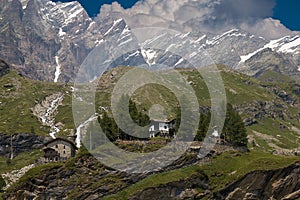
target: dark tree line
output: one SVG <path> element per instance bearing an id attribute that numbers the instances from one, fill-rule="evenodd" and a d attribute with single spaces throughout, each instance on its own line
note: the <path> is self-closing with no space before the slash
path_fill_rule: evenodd
<path id="1" fill-rule="evenodd" d="M 231 104 L 228 104 L 224 126 L 221 135 L 221 139 L 236 146 L 247 146 L 247 134 L 245 126 L 238 112 L 234 110 Z M 134 140 L 138 139 L 126 133 L 118 127 L 117 122 L 105 111 L 103 111 L 98 119 L 102 130 L 110 141 L 116 141 L 117 139 L 126 140 Z M 133 121 L 138 126 L 145 126 L 149 124 L 150 120 L 144 109 L 144 113 L 139 111 L 136 104 L 127 96 L 123 96 L 120 101 L 129 101 L 129 113 Z M 202 112 L 200 114 L 200 118 L 197 132 L 194 140 L 203 141 L 207 134 L 211 118 L 211 114 L 209 110 L 206 113 Z M 175 135 L 178 130 L 180 126 L 181 117 L 181 109 L 177 107 L 176 111 L 177 115 L 176 114 Z M 100 144 L 97 141 L 101 140 L 104 144 L 106 139 L 101 137 L 96 134 L 87 134 L 87 139 L 93 136 L 92 143 Z M 128 108 L 119 107 L 120 115 L 122 118 L 123 112 L 128 112 Z M 91 126 L 89 132 L 95 132 Z M 92 144 L 89 146 L 93 146 Z"/>
<path id="2" fill-rule="evenodd" d="M 129 140 L 138 139 L 126 133 L 121 130 L 118 126 L 116 122 L 113 118 L 113 117 L 109 116 L 107 112 L 103 111 L 99 117 L 98 120 L 103 131 L 105 133 L 109 140 L 114 141 L 118 139 L 125 140 Z M 132 100 L 127 97 L 122 97 L 120 101 L 126 101 L 129 99 L 129 113 L 134 123 L 138 126 L 144 127 L 150 123 L 150 118 L 144 112 L 140 112 L 138 111 L 136 103 L 132 101 Z M 127 109 L 122 111 L 122 108 L 118 108 L 120 112 L 119 114 L 121 118 L 123 113 L 128 111 Z M 134 128 L 130 129 L 134 131 Z"/>
<path id="3" fill-rule="evenodd" d="M 221 134 L 221 138 L 225 141 L 232 144 L 236 146 L 246 146 L 247 144 L 247 132 L 243 121 L 239 113 L 234 110 L 231 104 L 227 104 L 227 109 L 225 121 L 223 129 Z M 195 140 L 200 141 L 202 141 L 205 137 L 207 133 L 211 117 L 211 113 L 207 111 L 206 115 L 205 113 L 201 113 L 200 118 L 198 130 Z"/>
<path id="4" fill-rule="evenodd" d="M 0 193 L 5 186 L 6 186 L 6 182 L 5 181 L 2 177 L 0 174 Z"/>

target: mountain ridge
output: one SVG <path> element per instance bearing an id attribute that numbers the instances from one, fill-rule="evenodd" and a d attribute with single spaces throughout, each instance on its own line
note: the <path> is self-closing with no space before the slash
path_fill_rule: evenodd
<path id="1" fill-rule="evenodd" d="M 144 44 L 135 43 L 135 36 L 124 20 L 118 19 L 114 19 L 108 16 L 104 18 L 97 17 L 93 19 L 89 17 L 83 7 L 78 2 L 58 3 L 47 0 L 30 0 L 26 1 L 12 0 L 3 0 L 0 11 L 1 43 L 4 44 L 0 50 L 0 58 L 8 60 L 18 68 L 24 75 L 33 79 L 54 82 L 63 82 L 74 81 L 79 68 L 91 51 L 96 47 L 103 45 L 103 41 L 110 41 L 111 38 L 118 37 L 122 38 L 122 32 L 127 40 L 121 40 L 116 43 L 116 47 L 125 43 L 129 43 L 136 46 L 138 52 L 132 52 L 124 55 L 114 64 L 131 66 L 143 64 L 156 64 L 165 65 L 173 67 L 181 67 L 187 62 L 182 62 L 180 57 L 174 57 L 170 60 L 171 52 L 159 52 L 155 53 L 155 50 L 144 48 Z M 170 38 L 166 37 L 160 38 L 157 43 L 169 42 L 169 46 L 177 39 L 178 47 L 189 48 L 184 45 L 191 44 L 188 40 L 192 39 L 195 45 L 208 53 L 214 62 L 227 65 L 237 69 L 242 69 L 242 72 L 250 74 L 256 71 L 251 68 L 256 65 L 255 56 L 270 46 L 272 50 L 271 54 L 278 54 L 293 63 L 292 68 L 295 69 L 292 74 L 282 71 L 281 73 L 297 77 L 300 64 L 300 40 L 299 35 L 293 36 L 288 36 L 275 40 L 269 41 L 265 39 L 237 29 L 233 29 L 218 35 L 198 32 L 194 32 Z M 144 54 L 149 51 L 153 52 L 148 55 L 157 55 L 149 60 Z M 283 65 L 286 63 L 273 63 L 272 59 L 267 62 L 273 65 Z M 198 49 L 195 49 L 195 54 L 202 51 Z M 9 14 L 14 12 L 14 16 Z"/>

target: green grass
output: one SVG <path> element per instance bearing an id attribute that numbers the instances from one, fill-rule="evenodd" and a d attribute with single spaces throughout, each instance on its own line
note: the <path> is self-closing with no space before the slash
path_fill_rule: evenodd
<path id="1" fill-rule="evenodd" d="M 43 155 L 42 151 L 38 150 L 33 150 L 35 151 L 29 152 L 21 153 L 11 160 L 9 161 L 12 163 L 8 164 L 7 163 L 7 162 L 9 158 L 5 157 L 0 157 L 0 174 L 2 174 L 11 171 L 23 168 L 25 166 L 29 165 L 33 163 L 39 158 Z"/>
<path id="2" fill-rule="evenodd" d="M 289 165 L 299 160 L 299 157 L 290 156 L 276 156 L 269 153 L 265 153 L 258 151 L 253 151 L 251 152 L 240 155 L 242 156 L 236 156 L 232 153 L 225 153 L 220 156 L 213 159 L 211 163 L 207 165 L 202 166 L 201 168 L 210 178 L 211 184 L 211 188 L 215 191 L 219 190 L 223 188 L 228 184 L 236 180 L 247 173 L 252 171 L 259 170 L 268 170 L 281 168 Z"/>
<path id="3" fill-rule="evenodd" d="M 258 79 L 264 82 L 274 82 L 279 83 L 277 82 L 286 83 L 290 83 L 294 81 L 290 79 L 292 78 L 291 77 L 281 74 L 278 73 L 278 72 L 270 70 L 268 70 L 266 71 L 258 77 Z"/>
<path id="4" fill-rule="evenodd" d="M 60 84 L 56 84 L 52 83 L 35 81 L 24 78 L 20 76 L 14 72 L 10 72 L 10 73 L 0 78 L 0 132 L 12 134 L 17 133 L 33 133 L 40 135 L 44 135 L 48 133 L 49 129 L 48 127 L 43 127 L 39 121 L 36 116 L 34 116 L 31 109 L 38 103 L 42 102 L 45 97 L 50 95 L 59 91 L 64 91 L 64 86 Z M 10 87 L 5 87 L 5 85 L 10 85 Z"/>
<path id="5" fill-rule="evenodd" d="M 131 186 L 115 195 L 110 196 L 102 198 L 103 200 L 118 199 L 126 199 L 137 192 L 145 189 L 150 187 L 154 187 L 176 181 L 183 180 L 188 177 L 191 177 L 192 175 L 201 173 L 199 166 L 191 166 L 189 167 L 180 169 L 167 172 L 165 172 L 153 175 L 150 176 Z"/>
<path id="6" fill-rule="evenodd" d="M 67 131 L 62 131 L 58 134 L 61 136 L 65 136 L 71 134 L 69 133 L 75 129 L 75 127 L 72 110 L 72 96 L 70 92 L 67 93 L 69 94 L 65 94 L 64 98 L 61 105 L 58 106 L 58 111 L 56 116 L 55 117 L 56 123 L 60 122 L 64 124 L 64 125 L 63 129 Z"/>
<path id="7" fill-rule="evenodd" d="M 293 163 L 299 159 L 299 157 L 277 156 L 267 153 L 256 151 L 246 153 L 236 156 L 234 152 L 228 152 L 214 158 L 211 163 L 200 166 L 201 165 L 195 165 L 187 167 L 158 174 L 152 175 L 133 185 L 123 190 L 116 194 L 104 198 L 102 198 L 106 200 L 115 199 L 127 199 L 138 192 L 151 187 L 154 187 L 176 181 L 180 181 L 197 173 L 203 173 L 209 177 L 210 182 L 210 186 L 213 192 L 215 192 L 223 188 L 228 184 L 231 183 L 247 173 L 256 170 L 268 170 L 280 168 L 287 166 Z"/>
<path id="8" fill-rule="evenodd" d="M 280 129 L 280 124 L 285 124 L 285 122 L 280 120 L 275 120 L 268 118 L 269 119 L 265 119 L 261 120 L 259 124 L 254 124 L 256 125 L 251 126 L 251 129 L 264 134 L 269 135 L 277 139 L 280 142 L 274 141 L 273 142 L 273 143 L 284 149 L 291 149 L 299 147 L 299 140 L 298 142 L 299 135 L 291 131 L 287 128 L 283 129 Z"/>

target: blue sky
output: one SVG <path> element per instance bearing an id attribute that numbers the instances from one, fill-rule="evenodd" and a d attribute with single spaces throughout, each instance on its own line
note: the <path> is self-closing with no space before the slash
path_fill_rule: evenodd
<path id="1" fill-rule="evenodd" d="M 278 19 L 287 27 L 292 30 L 295 30 L 300 31 L 300 1 L 298 0 L 276 0 L 276 6 L 274 9 L 274 13 L 273 18 Z"/>
<path id="2" fill-rule="evenodd" d="M 300 31 L 300 0 L 273 0 L 276 1 L 276 5 L 273 10 L 274 11 L 273 16 L 269 16 L 281 21 L 285 26 L 292 30 L 295 30 Z M 106 4 L 110 4 L 114 1 L 110 0 L 78 0 L 83 6 L 87 11 L 91 17 L 93 17 L 97 15 L 100 9 L 101 5 Z M 129 8 L 133 6 L 138 0 L 116 0 L 125 8 Z M 72 0 L 59 0 L 63 2 L 71 1 Z"/>

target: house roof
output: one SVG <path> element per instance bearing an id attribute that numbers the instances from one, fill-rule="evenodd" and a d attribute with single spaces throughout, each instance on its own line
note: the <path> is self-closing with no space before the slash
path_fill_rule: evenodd
<path id="1" fill-rule="evenodd" d="M 167 119 L 163 120 L 161 119 L 151 119 L 152 122 L 157 122 L 170 123 L 174 121 L 176 120 L 174 119 L 169 120 Z"/>
<path id="2" fill-rule="evenodd" d="M 77 149 L 76 145 L 72 142 L 66 139 L 62 138 L 57 138 L 52 140 L 51 140 L 45 143 L 44 145 L 46 146 L 54 142 L 58 141 L 62 141 L 68 143 L 75 149 Z"/>

